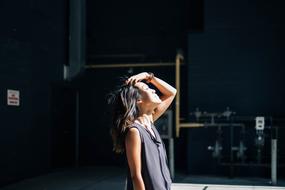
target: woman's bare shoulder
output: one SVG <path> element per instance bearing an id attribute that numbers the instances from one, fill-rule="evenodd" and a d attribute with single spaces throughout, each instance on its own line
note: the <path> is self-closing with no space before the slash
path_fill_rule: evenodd
<path id="1" fill-rule="evenodd" d="M 134 138 L 138 138 L 140 135 L 138 128 L 134 126 L 132 126 L 128 128 L 127 131 L 126 138 L 128 139 L 132 138 L 130 139 Z"/>

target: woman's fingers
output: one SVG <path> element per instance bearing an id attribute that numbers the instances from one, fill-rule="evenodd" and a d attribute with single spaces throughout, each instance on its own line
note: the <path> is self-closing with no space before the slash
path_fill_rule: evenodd
<path id="1" fill-rule="evenodd" d="M 137 81 L 137 79 L 133 76 L 131 77 L 126 80 L 126 84 L 135 84 Z"/>
<path id="2" fill-rule="evenodd" d="M 127 85 L 128 84 L 132 84 L 132 85 L 136 83 L 136 80 L 133 78 L 131 77 L 125 81 Z"/>
<path id="3" fill-rule="evenodd" d="M 134 84 L 145 79 L 147 79 L 147 75 L 148 76 L 146 72 L 141 72 L 143 73 L 140 73 L 136 75 L 134 75 L 128 78 L 126 81 L 127 84 Z"/>
<path id="4" fill-rule="evenodd" d="M 135 85 L 137 83 L 136 79 L 133 79 L 132 81 L 132 85 Z"/>
<path id="5" fill-rule="evenodd" d="M 127 79 L 126 82 L 128 84 L 132 84 L 133 85 L 138 82 L 144 79 L 145 79 L 145 77 L 144 73 L 139 73 L 141 74 L 134 75 Z"/>

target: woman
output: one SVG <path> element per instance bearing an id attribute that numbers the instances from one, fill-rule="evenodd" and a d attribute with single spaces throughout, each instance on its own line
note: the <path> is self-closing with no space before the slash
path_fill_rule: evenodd
<path id="1" fill-rule="evenodd" d="M 153 73 L 143 72 L 129 77 L 125 82 L 113 95 L 112 101 L 114 110 L 113 111 L 113 126 L 111 131 L 115 152 L 120 153 L 125 152 L 127 158 L 128 168 L 128 175 L 126 187 L 127 190 L 171 190 L 171 179 L 169 170 L 167 164 L 167 158 L 164 144 L 162 141 L 160 136 L 153 123 L 163 114 L 170 105 L 176 94 L 176 89 L 171 86 L 164 81 L 154 76 Z M 160 91 L 161 95 L 160 97 L 156 94 L 155 90 L 150 88 L 146 83 L 150 83 L 153 85 Z"/>

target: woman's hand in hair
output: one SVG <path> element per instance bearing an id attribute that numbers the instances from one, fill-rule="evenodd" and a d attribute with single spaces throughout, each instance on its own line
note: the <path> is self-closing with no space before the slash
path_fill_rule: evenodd
<path id="1" fill-rule="evenodd" d="M 147 80 L 150 76 L 150 74 L 146 72 L 142 72 L 142 73 L 137 74 L 130 77 L 126 80 L 126 83 L 129 84 L 134 84 L 138 82 L 143 80 Z"/>

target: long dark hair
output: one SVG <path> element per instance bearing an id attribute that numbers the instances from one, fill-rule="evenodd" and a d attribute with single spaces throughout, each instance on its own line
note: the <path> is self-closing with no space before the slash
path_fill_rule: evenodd
<path id="1" fill-rule="evenodd" d="M 109 94 L 110 96 L 108 99 L 108 103 L 111 104 L 112 108 L 112 126 L 110 131 L 113 142 L 113 150 L 117 153 L 123 153 L 125 149 L 124 147 L 125 139 L 125 134 L 126 130 L 129 126 L 133 124 L 134 120 L 138 117 L 139 111 L 137 105 L 137 101 L 141 96 L 137 87 L 132 84 L 124 84 L 120 86 L 119 85 L 118 89 L 113 92 Z"/>

